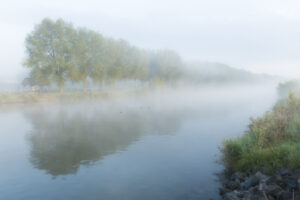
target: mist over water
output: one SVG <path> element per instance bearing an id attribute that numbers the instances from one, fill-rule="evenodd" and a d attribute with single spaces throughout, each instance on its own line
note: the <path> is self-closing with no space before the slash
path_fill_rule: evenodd
<path id="1" fill-rule="evenodd" d="M 244 190 L 244 186 L 252 176 L 238 180 L 231 176 L 229 183 L 220 179 L 220 174 L 230 168 L 237 172 L 252 171 L 258 169 L 265 175 L 282 167 L 299 168 L 300 130 L 300 79 L 299 39 L 300 2 L 295 0 L 286 1 L 188 0 L 126 0 L 95 1 L 29 0 L 25 1 L 11 0 L 1 2 L 0 17 L 1 36 L 0 61 L 0 200 L 194 200 L 219 200 L 228 196 L 244 199 L 249 195 L 272 199 L 274 195 L 266 191 L 276 185 L 282 189 L 275 199 L 290 195 L 297 197 L 298 174 L 293 180 L 282 176 L 282 184 L 265 183 Z M 233 193 L 230 188 L 238 188 Z M 240 188 L 244 191 L 236 193 Z"/>
<path id="2" fill-rule="evenodd" d="M 259 116 L 274 105 L 277 99 L 275 84 L 259 84 L 261 85 L 195 87 L 172 89 L 158 89 L 154 91 L 137 95 L 126 96 L 122 98 L 59 104 L 40 104 L 9 109 L 4 107 L 0 109 L 1 130 L 0 151 L 1 155 L 0 166 L 1 173 L 0 186 L 0 199 L 105 199 L 109 200 L 120 199 L 130 200 L 137 199 L 198 199 L 219 198 L 218 193 L 219 184 L 215 175 L 223 167 L 216 161 L 220 158 L 218 149 L 223 139 L 237 136 L 247 129 L 250 117 Z"/>

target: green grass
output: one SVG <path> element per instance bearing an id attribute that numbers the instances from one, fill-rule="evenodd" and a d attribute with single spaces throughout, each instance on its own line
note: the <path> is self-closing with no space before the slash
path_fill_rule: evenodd
<path id="1" fill-rule="evenodd" d="M 296 97 L 293 93 L 290 93 L 289 97 L 276 104 L 272 110 L 261 117 L 256 119 L 251 119 L 251 123 L 248 130 L 241 136 L 235 139 L 224 140 L 221 149 L 223 156 L 222 160 L 229 170 L 237 171 L 250 172 L 264 167 L 270 173 L 279 168 L 285 167 L 293 169 L 300 167 L 300 99 Z"/>

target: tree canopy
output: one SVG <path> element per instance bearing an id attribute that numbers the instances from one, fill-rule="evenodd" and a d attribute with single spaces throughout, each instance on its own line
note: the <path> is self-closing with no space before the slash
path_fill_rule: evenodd
<path id="1" fill-rule="evenodd" d="M 117 40 L 105 37 L 99 33 L 85 28 L 76 28 L 70 23 L 65 22 L 61 19 L 54 21 L 50 19 L 43 19 L 27 37 L 25 43 L 27 55 L 24 65 L 30 69 L 29 77 L 27 77 L 27 82 L 30 81 L 30 85 L 35 85 L 42 87 L 55 84 L 62 92 L 67 81 L 71 81 L 75 83 L 82 83 L 85 91 L 87 88 L 87 79 L 91 79 L 95 84 L 103 81 L 112 82 L 123 80 L 138 80 L 142 82 L 159 80 L 165 82 L 171 82 L 179 78 L 182 61 L 179 55 L 175 52 L 168 50 L 162 50 L 154 52 L 135 47 L 123 40 Z"/>

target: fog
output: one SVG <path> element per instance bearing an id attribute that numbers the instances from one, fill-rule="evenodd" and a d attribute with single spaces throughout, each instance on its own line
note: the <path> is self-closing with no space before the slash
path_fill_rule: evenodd
<path id="1" fill-rule="evenodd" d="M 246 1 L 230 0 L 225 2 L 217 0 L 209 1 L 163 1 L 149 0 L 137 1 L 133 0 L 127 1 L 116 0 L 108 1 L 73 1 L 69 0 L 59 1 L 39 1 L 35 0 L 21 1 L 13 0 L 1 2 L 0 15 L 1 37 L 0 58 L 1 82 L 8 83 L 20 82 L 26 71 L 22 66 L 25 55 L 24 42 L 26 35 L 32 31 L 33 27 L 46 17 L 53 19 L 61 18 L 72 23 L 76 26 L 83 26 L 102 33 L 106 36 L 123 39 L 138 47 L 150 49 L 162 49 L 166 48 L 175 50 L 186 60 L 221 62 L 237 68 L 241 68 L 260 73 L 266 73 L 296 78 L 300 77 L 299 64 L 299 47 L 298 37 L 300 30 L 298 25 L 300 17 L 299 12 L 300 6 L 298 1 L 291 0 L 287 1 L 272 0 L 254 1 Z"/>
<path id="2" fill-rule="evenodd" d="M 0 106 L 0 112 L 1 128 L 0 153 L 2 153 L 0 171 L 6 171 L 1 176 L 0 186 L 2 198 L 45 199 L 131 199 L 205 199 L 212 198 L 219 199 L 218 190 L 220 185 L 217 181 L 216 173 L 220 172 L 223 168 L 218 161 L 220 153 L 218 149 L 223 139 L 236 137 L 246 130 L 251 116 L 256 118 L 271 108 L 278 98 L 274 83 L 253 85 L 213 87 L 215 86 L 172 88 L 160 88 L 151 92 L 121 97 L 111 97 L 106 99 L 59 103 L 21 104 L 17 106 Z"/>
<path id="3" fill-rule="evenodd" d="M 216 174 L 222 172 L 227 167 L 222 160 L 220 149 L 225 140 L 236 138 L 251 130 L 252 117 L 256 119 L 271 111 L 278 101 L 283 104 L 283 110 L 279 107 L 278 116 L 268 115 L 262 124 L 272 131 L 277 119 L 283 127 L 291 117 L 282 118 L 281 114 L 295 114 L 298 102 L 300 70 L 299 65 L 300 5 L 299 1 L 261 0 L 246 1 L 230 0 L 195 1 L 191 0 L 133 0 L 87 1 L 71 0 L 29 0 L 25 1 L 9 0 L 1 3 L 0 12 L 0 155 L 0 199 L 39 199 L 43 200 L 60 199 L 150 200 L 155 199 L 160 200 L 221 199 L 219 192 L 221 185 Z M 288 95 L 287 107 L 283 103 Z"/>

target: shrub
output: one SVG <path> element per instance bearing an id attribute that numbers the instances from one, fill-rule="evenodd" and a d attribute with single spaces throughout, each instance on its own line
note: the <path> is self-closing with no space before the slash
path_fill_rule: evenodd
<path id="1" fill-rule="evenodd" d="M 227 167 L 235 171 L 243 171 L 247 172 L 258 168 L 265 167 L 270 172 L 274 171 L 277 168 L 284 167 L 295 168 L 300 166 L 300 109 L 299 104 L 300 100 L 291 92 L 288 98 L 277 103 L 272 110 L 261 117 L 256 119 L 251 119 L 251 123 L 249 126 L 249 130 L 244 133 L 241 137 L 235 139 L 225 140 L 221 149 L 223 156 L 222 160 Z"/>

